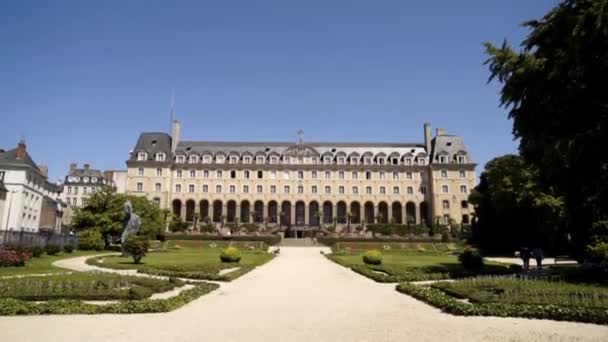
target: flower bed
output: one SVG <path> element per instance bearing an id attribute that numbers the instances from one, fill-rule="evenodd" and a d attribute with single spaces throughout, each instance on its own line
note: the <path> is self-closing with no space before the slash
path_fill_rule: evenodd
<path id="1" fill-rule="evenodd" d="M 219 285 L 211 283 L 199 283 L 192 288 L 184 291 L 178 295 L 167 299 L 161 299 L 153 300 L 149 299 L 124 301 L 105 305 L 88 304 L 81 301 L 67 300 L 60 300 L 38 303 L 9 298 L 10 299 L 0 299 L 0 315 L 30 315 L 53 314 L 121 314 L 144 313 L 156 313 L 173 311 L 194 300 L 218 288 Z"/>
<path id="2" fill-rule="evenodd" d="M 462 302 L 438 289 L 429 287 L 419 286 L 408 283 L 402 283 L 397 286 L 397 291 L 411 296 L 440 309 L 444 312 L 456 315 L 467 316 L 487 316 L 510 317 L 517 317 L 541 319 L 549 319 L 563 321 L 572 321 L 602 324 L 608 324 L 608 310 L 603 309 L 575 306 L 547 305 L 490 303 L 491 304 L 471 304 Z"/>
<path id="3" fill-rule="evenodd" d="M 16 249 L 4 247 L 0 247 L 0 267 L 6 267 L 25 266 L 25 263 L 32 258 L 32 253 L 28 251 L 20 249 Z"/>

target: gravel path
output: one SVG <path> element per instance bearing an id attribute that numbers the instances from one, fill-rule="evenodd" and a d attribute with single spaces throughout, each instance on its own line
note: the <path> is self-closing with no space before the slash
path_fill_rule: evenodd
<path id="1" fill-rule="evenodd" d="M 279 257 L 230 283 L 222 284 L 219 289 L 173 312 L 163 314 L 42 316 L 20 317 L 0 317 L 0 340 L 7 341 L 96 341 L 331 341 L 574 341 L 607 341 L 608 327 L 589 324 L 507 318 L 479 317 L 458 317 L 445 314 L 408 296 L 396 292 L 393 285 L 379 284 L 325 259 L 320 253 L 320 248 L 283 247 Z"/>

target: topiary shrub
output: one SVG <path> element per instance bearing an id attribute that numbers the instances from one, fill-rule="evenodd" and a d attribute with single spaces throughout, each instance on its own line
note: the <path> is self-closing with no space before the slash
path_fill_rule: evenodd
<path id="1" fill-rule="evenodd" d="M 64 248 L 64 252 L 68 253 L 72 253 L 74 250 L 74 246 L 70 244 L 65 244 L 63 250 Z"/>
<path id="2" fill-rule="evenodd" d="M 35 258 L 41 257 L 44 252 L 44 250 L 42 247 L 38 246 L 34 246 L 29 249 L 32 255 L 32 257 L 37 257 Z"/>
<path id="3" fill-rule="evenodd" d="M 478 250 L 469 248 L 468 247 L 463 250 L 458 257 L 459 261 L 465 270 L 470 271 L 480 271 L 483 267 L 483 258 Z"/>
<path id="4" fill-rule="evenodd" d="M 382 262 L 383 257 L 382 256 L 381 252 L 378 250 L 369 250 L 367 251 L 366 251 L 362 258 L 363 258 L 363 262 L 366 264 L 375 265 L 380 265 Z"/>
<path id="5" fill-rule="evenodd" d="M 238 263 L 241 259 L 241 254 L 239 249 L 235 247 L 230 246 L 226 248 L 220 253 L 220 260 L 225 263 Z"/>
<path id="6" fill-rule="evenodd" d="M 59 246 L 57 245 L 51 244 L 49 244 L 45 246 L 44 249 L 47 255 L 54 255 L 58 254 L 61 250 Z"/>
<path id="7" fill-rule="evenodd" d="M 123 247 L 127 254 L 133 258 L 134 263 L 139 264 L 142 258 L 147 254 L 149 247 L 149 241 L 147 237 L 143 236 L 129 236 L 125 242 Z"/>
<path id="8" fill-rule="evenodd" d="M 99 251 L 104 249 L 104 245 L 102 236 L 100 232 L 96 230 L 87 230 L 80 233 L 78 243 L 78 249 L 83 250 L 95 250 Z"/>

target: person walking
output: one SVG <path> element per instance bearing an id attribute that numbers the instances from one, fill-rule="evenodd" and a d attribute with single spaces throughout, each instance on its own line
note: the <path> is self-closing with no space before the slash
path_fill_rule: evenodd
<path id="1" fill-rule="evenodd" d="M 529 268 L 529 261 L 531 256 L 530 254 L 530 250 L 526 247 L 522 247 L 520 251 L 520 258 L 522 259 L 523 263 L 523 268 L 524 272 L 528 272 Z"/>
<path id="2" fill-rule="evenodd" d="M 532 255 L 533 255 L 536 261 L 537 267 L 537 271 L 542 271 L 542 262 L 544 257 L 543 252 L 541 248 L 537 247 L 532 251 Z"/>

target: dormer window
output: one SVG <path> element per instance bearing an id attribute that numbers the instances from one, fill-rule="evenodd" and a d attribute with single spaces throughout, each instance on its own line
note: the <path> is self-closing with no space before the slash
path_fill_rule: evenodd
<path id="1" fill-rule="evenodd" d="M 448 157 L 444 155 L 440 155 L 442 156 L 439 156 L 439 162 L 443 164 L 447 164 L 448 162 Z"/>
<path id="2" fill-rule="evenodd" d="M 290 164 L 290 158 L 286 156 L 284 156 L 283 159 L 283 163 L 286 164 Z"/>
<path id="3" fill-rule="evenodd" d="M 324 157 L 323 160 L 324 164 L 331 164 L 332 158 L 327 156 L 328 157 Z"/>
<path id="4" fill-rule="evenodd" d="M 230 162 L 231 164 L 235 164 L 238 163 L 238 156 L 230 156 Z"/>
<path id="5" fill-rule="evenodd" d="M 392 164 L 394 165 L 398 165 L 399 163 L 399 162 L 398 158 L 392 158 Z"/>
<path id="6" fill-rule="evenodd" d="M 379 165 L 384 165 L 385 163 L 385 159 L 383 158 L 379 158 L 378 157 L 377 162 Z"/>
<path id="7" fill-rule="evenodd" d="M 408 165 L 412 165 L 412 159 L 410 158 L 406 158 L 405 160 L 405 164 Z"/>
<path id="8" fill-rule="evenodd" d="M 358 163 L 358 159 L 353 157 L 354 158 L 350 158 L 350 164 L 353 165 L 357 165 Z"/>
<path id="9" fill-rule="evenodd" d="M 147 159 L 147 153 L 143 152 L 139 152 L 137 155 L 137 160 L 140 161 L 146 161 Z"/>
<path id="10" fill-rule="evenodd" d="M 179 163 L 184 163 L 185 161 L 185 156 L 181 155 L 177 155 L 179 156 L 176 156 L 176 162 Z"/>
<path id="11" fill-rule="evenodd" d="M 311 163 L 315 165 L 318 164 L 318 158 L 316 157 L 312 157 L 311 162 L 313 162 Z"/>
<path id="12" fill-rule="evenodd" d="M 189 163 L 197 163 L 198 161 L 198 156 L 194 155 L 191 155 L 189 158 Z"/>
<path id="13" fill-rule="evenodd" d="M 273 164 L 277 164 L 278 162 L 278 157 L 274 156 L 270 157 L 270 163 Z"/>
<path id="14" fill-rule="evenodd" d="M 455 158 L 457 159 L 457 163 L 462 164 L 466 163 L 466 156 L 462 155 L 459 155 Z"/>
<path id="15" fill-rule="evenodd" d="M 204 155 L 202 161 L 203 159 L 203 163 L 211 163 L 211 156 L 209 155 Z"/>
<path id="16" fill-rule="evenodd" d="M 224 156 L 216 156 L 216 163 L 224 163 L 224 160 L 225 162 Z"/>
<path id="17" fill-rule="evenodd" d="M 256 164 L 264 164 L 264 156 L 256 156 Z"/>
<path id="18" fill-rule="evenodd" d="M 366 165 L 370 165 L 371 163 L 371 157 L 365 157 L 364 160 L 364 164 Z"/>
<path id="19" fill-rule="evenodd" d="M 418 158 L 418 165 L 425 165 L 426 163 L 426 162 L 425 158 Z"/>
<path id="20" fill-rule="evenodd" d="M 338 164 L 343 165 L 345 164 L 345 158 L 343 157 L 339 157 L 338 160 Z"/>
<path id="21" fill-rule="evenodd" d="M 251 158 L 250 156 L 247 156 L 243 157 L 243 163 L 248 164 L 252 163 L 251 162 Z"/>
<path id="22" fill-rule="evenodd" d="M 164 162 L 165 160 L 165 154 L 163 153 L 157 153 L 155 157 L 156 161 L 160 162 Z"/>

